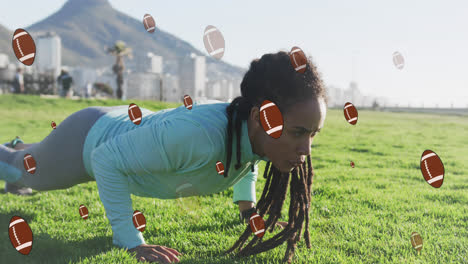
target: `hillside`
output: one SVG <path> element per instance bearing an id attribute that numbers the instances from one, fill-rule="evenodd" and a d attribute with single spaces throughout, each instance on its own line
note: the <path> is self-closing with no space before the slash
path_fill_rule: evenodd
<path id="1" fill-rule="evenodd" d="M 170 73 L 175 73 L 177 68 L 173 62 L 178 58 L 189 56 L 191 52 L 200 55 L 204 55 L 201 51 L 197 50 L 189 43 L 184 41 L 169 33 L 157 28 L 153 34 L 149 34 L 143 27 L 142 22 L 114 9 L 107 0 L 68 0 L 58 11 L 25 29 L 34 37 L 46 31 L 53 31 L 61 37 L 62 45 L 62 65 L 97 67 L 108 66 L 114 63 L 114 58 L 105 52 L 105 47 L 111 46 L 118 40 L 123 40 L 134 50 L 134 56 L 141 56 L 147 53 L 151 52 L 164 58 L 164 71 Z M 211 79 L 224 75 L 239 77 L 246 70 L 206 56 L 207 68 L 207 75 Z M 10 36 L 2 31 L 9 30 L 2 27 L 0 31 L 1 36 L 0 51 L 11 48 L 9 42 Z"/>

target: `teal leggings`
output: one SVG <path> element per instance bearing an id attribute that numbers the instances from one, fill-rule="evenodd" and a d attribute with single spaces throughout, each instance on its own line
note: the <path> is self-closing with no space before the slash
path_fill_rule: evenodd
<path id="1" fill-rule="evenodd" d="M 84 166 L 82 154 L 85 140 L 89 131 L 96 121 L 103 115 L 119 107 L 118 105 L 111 107 L 89 107 L 72 114 L 59 124 L 56 129 L 52 129 L 51 133 L 40 142 L 32 145 L 25 149 L 19 150 L 15 150 L 4 146 L 0 144 L 0 179 L 15 183 L 21 186 L 29 187 L 35 190 L 43 191 L 68 188 L 78 184 L 94 180 L 86 171 Z M 31 174 L 26 171 L 24 167 L 23 160 L 25 154 L 31 154 L 37 164 L 35 173 Z"/>

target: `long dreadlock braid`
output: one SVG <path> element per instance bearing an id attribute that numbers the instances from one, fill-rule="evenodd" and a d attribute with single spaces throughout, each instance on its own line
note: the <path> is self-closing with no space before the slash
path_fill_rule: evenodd
<path id="1" fill-rule="evenodd" d="M 241 153 L 240 147 L 241 137 L 241 122 L 248 119 L 252 106 L 260 107 L 264 100 L 269 100 L 275 103 L 283 114 L 293 105 L 314 98 L 323 98 L 326 105 L 328 102 L 324 86 L 314 64 L 308 59 L 306 70 L 303 74 L 296 72 L 291 64 L 288 52 L 281 51 L 275 54 L 264 54 L 261 59 L 256 59 L 251 62 L 250 68 L 244 76 L 241 86 L 241 96 L 234 99 L 227 108 L 228 118 L 227 163 L 224 176 L 228 177 L 232 151 L 232 121 L 235 117 L 235 132 L 237 136 L 237 159 L 236 170 L 240 169 Z M 228 254 L 239 248 L 238 256 L 245 256 L 254 255 L 275 248 L 287 240 L 287 249 L 283 260 L 291 264 L 297 242 L 300 241 L 304 218 L 306 222 L 304 234 L 307 247 L 311 249 L 309 229 L 309 209 L 311 198 L 311 187 L 314 175 L 310 156 L 309 154 L 305 163 L 297 167 L 290 173 L 282 173 L 268 161 L 266 165 L 263 177 L 267 179 L 262 195 L 256 207 L 259 214 L 262 218 L 269 213 L 269 217 L 265 222 L 265 230 L 272 232 L 277 222 L 280 217 L 288 186 L 290 186 L 290 197 L 289 220 L 288 224 L 283 230 L 267 241 L 263 241 L 256 236 L 243 248 L 242 247 L 253 232 L 248 225 L 244 232 L 231 248 L 224 253 Z"/>

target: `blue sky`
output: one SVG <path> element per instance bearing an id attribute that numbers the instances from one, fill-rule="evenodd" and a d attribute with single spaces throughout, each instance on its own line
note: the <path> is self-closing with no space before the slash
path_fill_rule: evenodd
<path id="1" fill-rule="evenodd" d="M 113 7 L 139 20 L 148 12 L 155 18 L 156 26 L 188 42 L 205 53 L 202 37 L 206 25 L 214 25 L 222 32 L 226 43 L 225 53 L 222 59 L 228 63 L 247 68 L 251 60 L 269 52 L 288 51 L 294 46 L 302 48 L 318 67 L 326 84 L 346 89 L 353 78 L 358 82 L 359 88 L 364 94 L 387 97 L 403 105 L 419 106 L 424 102 L 424 106 L 450 107 L 451 103 L 456 107 L 468 107 L 468 1 L 442 0 L 415 1 L 401 0 L 385 1 L 369 0 L 287 1 L 227 1 L 219 0 L 191 1 L 109 0 Z M 42 19 L 56 11 L 64 4 L 65 0 L 32 1 L 28 0 L 16 1 L 0 0 L 2 7 L 0 13 L 0 23 L 11 30 L 21 27 L 26 27 Z M 393 65 L 392 54 L 397 50 L 405 57 L 405 67 L 400 71 Z"/>

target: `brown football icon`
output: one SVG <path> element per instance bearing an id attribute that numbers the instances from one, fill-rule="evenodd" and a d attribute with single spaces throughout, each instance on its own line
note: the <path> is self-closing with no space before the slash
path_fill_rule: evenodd
<path id="1" fill-rule="evenodd" d="M 54 129 L 56 129 L 56 124 L 53 120 L 51 123 L 51 127 Z"/>
<path id="2" fill-rule="evenodd" d="M 281 136 L 284 124 L 283 119 L 281 112 L 275 103 L 268 100 L 264 100 L 261 106 L 260 111 L 260 120 L 263 128 L 267 134 L 276 139 L 277 139 Z"/>
<path id="3" fill-rule="evenodd" d="M 265 224 L 263 219 L 258 213 L 254 212 L 250 217 L 249 222 L 252 232 L 258 237 L 261 238 L 264 236 L 265 230 Z"/>
<path id="4" fill-rule="evenodd" d="M 441 160 L 437 154 L 430 150 L 425 150 L 421 157 L 420 166 L 423 176 L 427 183 L 436 188 L 440 188 L 442 186 L 444 178 L 444 166 Z"/>
<path id="5" fill-rule="evenodd" d="M 28 32 L 20 28 L 15 30 L 12 41 L 12 45 L 15 55 L 19 61 L 28 66 L 32 65 L 34 61 L 35 57 L 36 49 L 35 43 L 33 39 Z"/>
<path id="6" fill-rule="evenodd" d="M 393 62 L 396 67 L 397 68 L 401 70 L 402 68 L 403 70 L 404 64 L 404 59 L 401 53 L 397 51 L 393 53 Z"/>
<path id="7" fill-rule="evenodd" d="M 224 175 L 224 166 L 222 162 L 221 161 L 217 161 L 216 165 L 216 169 L 219 175 Z"/>
<path id="8" fill-rule="evenodd" d="M 9 226 L 9 235 L 10 241 L 14 248 L 20 253 L 24 255 L 28 255 L 31 252 L 33 239 L 33 234 L 31 229 L 25 219 L 18 216 L 13 216 L 10 221 Z"/>
<path id="9" fill-rule="evenodd" d="M 27 172 L 31 174 L 34 174 L 36 170 L 36 162 L 34 158 L 33 158 L 31 154 L 25 154 L 24 157 L 23 161 L 24 167 Z"/>
<path id="10" fill-rule="evenodd" d="M 302 50 L 298 47 L 294 46 L 291 50 L 289 54 L 292 65 L 295 70 L 300 73 L 304 73 L 306 69 L 307 63 L 307 58 Z"/>
<path id="11" fill-rule="evenodd" d="M 79 211 L 80 215 L 83 219 L 87 219 L 89 215 L 89 213 L 87 207 L 82 204 L 79 207 Z"/>
<path id="12" fill-rule="evenodd" d="M 355 166 L 355 164 L 352 160 L 350 164 L 353 169 Z"/>
<path id="13" fill-rule="evenodd" d="M 129 105 L 128 112 L 129 118 L 130 118 L 132 122 L 136 125 L 138 125 L 141 123 L 142 119 L 142 113 L 140 109 L 136 104 L 132 103 Z"/>
<path id="14" fill-rule="evenodd" d="M 143 20 L 143 24 L 148 33 L 153 33 L 155 30 L 155 21 L 153 17 L 149 14 L 145 14 Z"/>
<path id="15" fill-rule="evenodd" d="M 225 50 L 225 41 L 223 36 L 219 30 L 215 27 L 211 25 L 208 25 L 205 29 L 203 39 L 204 45 L 206 50 L 210 55 L 211 56 L 218 60 L 222 58 Z"/>
<path id="16" fill-rule="evenodd" d="M 136 229 L 142 232 L 145 230 L 146 224 L 146 220 L 144 216 L 140 211 L 136 210 L 135 210 L 133 214 L 133 223 Z"/>
<path id="17" fill-rule="evenodd" d="M 344 116 L 347 121 L 351 124 L 354 125 L 357 123 L 358 119 L 358 112 L 354 105 L 352 103 L 348 102 L 344 104 Z"/>
<path id="18" fill-rule="evenodd" d="M 185 107 L 189 110 L 191 110 L 193 105 L 193 103 L 192 98 L 188 95 L 184 95 L 183 99 Z"/>
<path id="19" fill-rule="evenodd" d="M 411 235 L 411 243 L 414 249 L 417 249 L 415 250 L 420 251 L 422 248 L 423 242 L 421 236 L 417 232 L 413 232 Z"/>

